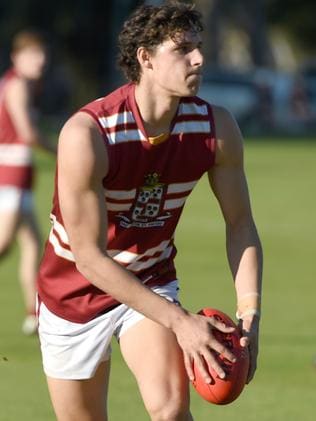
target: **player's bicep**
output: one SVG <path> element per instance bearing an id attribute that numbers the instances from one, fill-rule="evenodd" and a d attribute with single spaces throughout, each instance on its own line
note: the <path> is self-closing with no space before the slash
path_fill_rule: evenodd
<path id="1" fill-rule="evenodd" d="M 91 254 L 101 250 L 106 251 L 105 234 L 107 224 L 105 198 L 102 182 L 107 170 L 107 157 L 105 147 L 100 136 L 90 122 L 90 117 L 79 114 L 67 123 L 61 133 L 58 151 L 58 180 L 59 202 L 66 230 L 69 237 L 70 245 L 77 261 L 83 258 L 88 260 Z"/>
<path id="2" fill-rule="evenodd" d="M 216 163 L 211 169 L 208 174 L 211 187 L 219 203 L 226 222 L 231 225 L 235 225 L 244 220 L 251 218 L 251 210 L 247 183 L 244 171 L 243 156 L 243 144 L 241 135 L 238 127 L 236 123 L 229 113 L 223 109 L 219 109 L 215 114 L 217 130 L 217 152 Z"/>
<path id="3" fill-rule="evenodd" d="M 212 189 L 219 203 L 226 222 L 231 225 L 235 225 L 243 219 L 248 219 L 251 215 L 249 196 L 245 176 L 242 169 L 238 169 L 216 168 L 209 173 L 209 178 Z"/>

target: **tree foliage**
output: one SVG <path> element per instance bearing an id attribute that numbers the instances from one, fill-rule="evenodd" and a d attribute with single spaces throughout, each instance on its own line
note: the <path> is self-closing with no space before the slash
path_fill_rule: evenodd
<path id="1" fill-rule="evenodd" d="M 295 38 L 300 47 L 311 52 L 316 52 L 316 25 L 315 21 L 316 11 L 316 4 L 315 0 L 266 0 L 266 6 L 268 22 L 272 25 L 280 26 Z"/>

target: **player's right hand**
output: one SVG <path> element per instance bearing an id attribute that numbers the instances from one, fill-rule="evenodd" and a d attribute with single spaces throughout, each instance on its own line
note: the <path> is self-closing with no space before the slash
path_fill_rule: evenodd
<path id="1" fill-rule="evenodd" d="M 200 372 L 206 383 L 211 383 L 212 379 L 209 372 L 208 367 L 212 368 L 216 372 L 220 378 L 225 378 L 225 372 L 214 356 L 214 352 L 219 353 L 232 362 L 236 361 L 234 354 L 216 339 L 213 333 L 214 328 L 224 333 L 230 333 L 234 331 L 234 327 L 229 327 L 212 317 L 207 317 L 200 315 L 190 313 L 186 313 L 180 322 L 178 321 L 176 326 L 172 329 L 183 352 L 185 367 L 189 378 L 192 382 L 195 377 L 194 375 L 193 364 Z"/>

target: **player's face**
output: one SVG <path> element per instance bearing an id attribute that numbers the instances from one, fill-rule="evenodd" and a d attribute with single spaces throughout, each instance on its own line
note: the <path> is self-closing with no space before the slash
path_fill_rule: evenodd
<path id="1" fill-rule="evenodd" d="M 13 63 L 15 67 L 22 75 L 28 79 L 34 80 L 38 79 L 42 76 L 47 59 L 45 50 L 43 48 L 36 46 L 27 47 L 13 55 Z"/>
<path id="2" fill-rule="evenodd" d="M 201 74 L 203 62 L 203 56 L 201 52 L 201 39 L 199 33 L 188 31 L 183 33 L 179 33 L 175 39 L 168 39 L 158 46 L 151 58 L 153 69 L 153 73 L 154 83 L 173 96 L 182 97 L 196 95 L 201 82 Z"/>

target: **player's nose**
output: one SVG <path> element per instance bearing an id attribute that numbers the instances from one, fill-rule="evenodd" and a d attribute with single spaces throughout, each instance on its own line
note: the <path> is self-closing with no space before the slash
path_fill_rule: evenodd
<path id="1" fill-rule="evenodd" d="M 195 48 L 192 52 L 192 60 L 191 64 L 194 66 L 197 66 L 202 67 L 204 62 L 204 57 L 200 49 L 201 48 Z"/>

